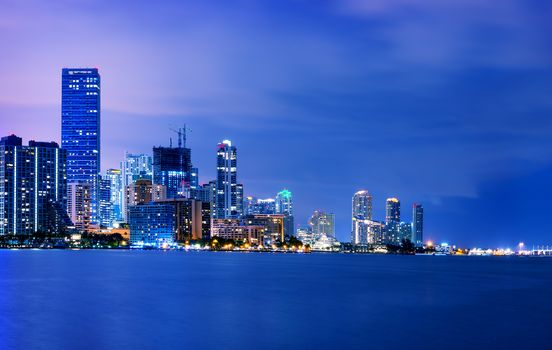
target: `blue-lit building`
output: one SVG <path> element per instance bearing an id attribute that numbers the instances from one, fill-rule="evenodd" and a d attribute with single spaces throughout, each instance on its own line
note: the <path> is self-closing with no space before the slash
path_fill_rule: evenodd
<path id="1" fill-rule="evenodd" d="M 63 231 L 66 227 L 71 225 L 67 212 L 67 186 L 66 163 L 66 151 L 60 148 L 56 142 L 40 142 L 30 141 L 28 146 L 23 146 L 21 138 L 11 135 L 0 139 L 0 235 L 31 235 L 35 233 L 58 233 Z"/>
<path id="2" fill-rule="evenodd" d="M 101 177 L 99 180 L 98 203 L 98 222 L 101 227 L 113 227 L 112 214 L 112 209 L 113 205 L 111 201 L 111 180 L 106 177 Z"/>
<path id="3" fill-rule="evenodd" d="M 143 154 L 134 154 L 126 152 L 124 161 L 121 163 L 122 175 L 122 206 L 121 210 L 122 216 L 122 221 L 128 222 L 127 211 L 128 203 L 127 205 L 125 192 L 127 188 L 138 180 L 146 180 L 153 181 L 153 159 L 151 155 Z"/>
<path id="4" fill-rule="evenodd" d="M 165 243 L 186 242 L 193 240 L 209 239 L 211 227 L 210 208 L 210 203 L 192 199 L 178 198 L 129 206 L 129 214 L 130 240 L 132 244 L 161 245 Z"/>
<path id="5" fill-rule="evenodd" d="M 192 179 L 191 149 L 183 146 L 179 143 L 179 147 L 153 147 L 153 184 L 162 185 L 167 188 L 167 198 L 177 198 L 183 195 L 185 187 L 191 187 Z"/>
<path id="6" fill-rule="evenodd" d="M 285 215 L 284 225 L 284 229 L 285 235 L 291 236 L 295 234 L 294 226 L 293 205 L 293 199 L 292 194 L 289 190 L 285 189 L 276 194 L 275 205 L 275 209 L 277 214 L 281 214 Z"/>
<path id="7" fill-rule="evenodd" d="M 101 151 L 100 146 L 100 76 L 97 68 L 63 68 L 62 73 L 61 134 L 61 148 L 67 151 L 67 179 L 69 183 L 91 183 L 91 190 L 92 222 L 96 224 L 98 216 L 98 189 L 99 183 Z"/>
<path id="8" fill-rule="evenodd" d="M 225 140 L 217 145 L 217 171 L 216 188 L 215 207 L 214 218 L 240 218 L 243 214 L 243 186 L 237 183 L 237 150 L 229 140 Z"/>
<path id="9" fill-rule="evenodd" d="M 411 241 L 417 246 L 423 246 L 423 224 L 424 214 L 423 205 L 416 203 L 413 204 L 412 221 L 412 236 Z"/>
<path id="10" fill-rule="evenodd" d="M 123 221 L 123 208 L 124 204 L 125 192 L 123 185 L 123 181 L 122 172 L 120 169 L 108 169 L 106 172 L 105 179 L 108 179 L 110 183 L 110 192 L 111 214 L 111 224 L 117 223 Z"/>
<path id="11" fill-rule="evenodd" d="M 138 244 L 140 243 L 152 245 L 161 245 L 165 243 L 173 243 L 176 230 L 175 213 L 175 209 L 172 203 L 150 203 L 146 204 L 129 206 L 128 210 L 130 233 L 130 240 L 131 244 Z"/>

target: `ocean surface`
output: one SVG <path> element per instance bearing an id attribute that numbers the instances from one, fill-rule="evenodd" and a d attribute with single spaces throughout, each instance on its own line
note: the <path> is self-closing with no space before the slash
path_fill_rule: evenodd
<path id="1" fill-rule="evenodd" d="M 531 348 L 552 349 L 552 258 L 401 256 L 377 255 L 237 253 L 88 250 L 84 251 L 41 250 L 0 250 L 0 349 L 356 349 L 527 349 Z"/>

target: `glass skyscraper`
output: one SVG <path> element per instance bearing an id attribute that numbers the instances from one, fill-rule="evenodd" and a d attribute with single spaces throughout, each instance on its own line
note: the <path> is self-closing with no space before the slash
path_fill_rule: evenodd
<path id="1" fill-rule="evenodd" d="M 184 147 L 153 147 L 153 180 L 154 184 L 166 186 L 167 190 L 167 198 L 176 198 L 183 195 L 185 186 L 191 187 L 192 179 L 191 149 Z"/>
<path id="2" fill-rule="evenodd" d="M 423 245 L 423 219 L 424 213 L 423 208 L 421 204 L 413 203 L 412 224 L 412 237 L 411 241 L 417 246 Z"/>
<path id="3" fill-rule="evenodd" d="M 91 197 L 92 223 L 97 223 L 98 205 L 98 192 L 100 169 L 100 78 L 97 68 L 62 68 L 61 137 L 61 148 L 67 151 L 67 179 L 69 183 L 91 183 Z"/>
<path id="4" fill-rule="evenodd" d="M 59 148 L 58 144 L 53 142 L 40 142 L 30 141 L 28 146 L 23 146 L 21 138 L 11 135 L 0 139 L 0 235 L 14 234 L 19 235 L 31 235 L 37 233 L 61 233 L 66 227 L 71 225 L 67 212 L 66 151 Z"/>
<path id="5" fill-rule="evenodd" d="M 355 193 L 352 199 L 352 225 L 351 242 L 354 244 L 368 244 L 370 240 L 370 233 L 372 222 L 372 195 L 366 190 L 362 190 Z"/>
<path id="6" fill-rule="evenodd" d="M 243 189 L 242 185 L 237 183 L 237 150 L 228 139 L 217 145 L 217 169 L 215 211 L 214 218 L 240 218 L 243 214 Z"/>

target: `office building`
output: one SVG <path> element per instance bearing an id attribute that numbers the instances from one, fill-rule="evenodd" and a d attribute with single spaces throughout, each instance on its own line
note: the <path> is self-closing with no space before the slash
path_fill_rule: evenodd
<path id="1" fill-rule="evenodd" d="M 90 190 L 92 215 L 91 219 L 94 224 L 97 220 L 98 208 L 98 191 L 101 157 L 100 136 L 100 76 L 97 68 L 63 68 L 62 73 L 61 136 L 61 148 L 67 151 L 67 180 L 71 183 L 87 183 L 91 184 Z"/>
<path id="2" fill-rule="evenodd" d="M 237 148 L 233 146 L 229 140 L 225 140 L 217 145 L 217 171 L 216 188 L 215 207 L 214 218 L 240 218 L 243 213 L 243 186 L 237 183 Z"/>
<path id="3" fill-rule="evenodd" d="M 111 179 L 102 176 L 99 180 L 98 201 L 98 223 L 100 227 L 113 227 L 112 216 L 111 188 Z"/>
<path id="4" fill-rule="evenodd" d="M 185 147 L 185 130 L 180 129 L 179 134 L 178 147 L 173 148 L 171 143 L 170 147 L 153 147 L 153 183 L 165 186 L 167 189 L 167 198 L 173 198 L 182 197 L 186 187 L 191 187 L 193 169 L 191 159 L 191 149 Z M 197 183 L 197 177 L 193 181 Z"/>
<path id="5" fill-rule="evenodd" d="M 209 239 L 211 232 L 210 207 L 209 203 L 205 203 L 192 199 L 178 198 L 180 199 L 170 199 L 131 206 L 129 208 L 129 220 L 131 243 L 135 244 L 139 242 L 155 245 L 177 242 L 184 243 L 193 240 Z"/>
<path id="6" fill-rule="evenodd" d="M 411 241 L 417 246 L 423 246 L 423 222 L 424 214 L 423 207 L 421 204 L 413 203 L 412 222 L 412 236 Z"/>
<path id="7" fill-rule="evenodd" d="M 67 225 L 71 224 L 67 215 L 67 192 L 66 151 L 59 148 L 58 144 L 53 142 L 40 142 L 30 141 L 28 146 L 23 146 L 21 138 L 12 135 L 0 138 L 0 235 L 31 235 L 37 233 L 58 233 L 63 231 Z"/>

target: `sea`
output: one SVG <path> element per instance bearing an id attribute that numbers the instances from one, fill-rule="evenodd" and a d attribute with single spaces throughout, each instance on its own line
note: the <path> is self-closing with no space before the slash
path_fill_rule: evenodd
<path id="1" fill-rule="evenodd" d="M 102 250 L 0 250 L 0 349 L 299 349 L 552 349 L 552 258 L 520 257 L 413 256 L 315 253 L 306 254 L 211 252 Z"/>

